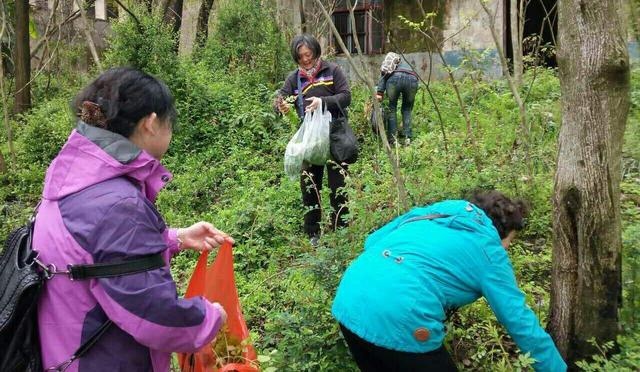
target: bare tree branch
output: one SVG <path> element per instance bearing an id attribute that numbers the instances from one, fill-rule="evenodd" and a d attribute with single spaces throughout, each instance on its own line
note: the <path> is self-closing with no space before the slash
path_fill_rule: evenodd
<path id="1" fill-rule="evenodd" d="M 44 33 L 43 37 L 39 40 L 35 46 L 31 51 L 31 58 L 34 58 L 39 50 L 45 43 L 48 39 L 61 29 L 62 26 L 68 23 L 73 21 L 81 16 L 79 11 L 75 11 L 67 17 L 54 28 L 48 32 Z"/>
<path id="2" fill-rule="evenodd" d="M 489 28 L 501 62 L 502 68 L 515 101 L 519 108 L 520 122 L 521 129 L 525 137 L 524 142 L 525 155 L 529 176 L 528 180 L 531 182 L 533 178 L 533 167 L 531 163 L 530 150 L 530 141 L 531 143 L 530 133 L 526 117 L 526 109 L 521 97 L 513 76 L 509 73 L 508 64 L 506 58 L 498 38 L 495 26 L 495 13 L 492 13 L 487 6 L 484 0 L 478 0 L 480 4 L 489 18 Z M 496 13 L 498 7 L 496 6 Z"/>
<path id="3" fill-rule="evenodd" d="M 510 6 L 509 11 L 510 19 L 509 19 L 511 30 L 511 42 L 513 55 L 512 59 L 514 84 L 519 88 L 522 83 L 523 67 L 522 38 L 523 38 L 522 33 L 523 28 L 521 26 L 522 22 L 521 21 L 524 17 L 523 0 L 510 0 Z M 522 14 L 518 14 L 520 9 Z M 509 72 L 505 70 L 504 73 Z"/>
<path id="4" fill-rule="evenodd" d="M 81 3 L 81 0 L 74 0 L 75 4 L 79 7 L 80 14 L 83 21 L 83 31 L 92 56 L 97 67 L 99 71 L 103 71 L 102 65 L 99 58 L 91 33 L 90 28 L 90 24 L 84 8 L 84 4 Z"/>
<path id="5" fill-rule="evenodd" d="M 442 46 L 430 32 L 426 32 L 420 28 L 416 30 L 423 35 L 427 39 L 431 40 L 436 47 L 437 52 L 444 68 L 447 73 L 448 78 L 454 90 L 458 104 L 465 120 L 467 136 L 469 138 L 474 149 L 474 161 L 478 172 L 483 168 L 479 157 L 477 141 L 476 141 L 471 122 L 467 108 L 462 99 L 462 96 L 456 79 L 453 73 L 453 69 L 451 67 L 446 61 L 442 47 Z"/>
<path id="6" fill-rule="evenodd" d="M 399 167 L 399 163 L 389 144 L 386 134 L 381 116 L 380 104 L 376 98 L 376 91 L 375 86 L 372 80 L 366 73 L 366 71 L 361 71 L 356 64 L 350 52 L 343 42 L 342 38 L 325 7 L 319 0 L 315 0 L 315 2 L 322 12 L 327 22 L 331 28 L 335 38 L 348 60 L 351 66 L 360 80 L 368 86 L 376 114 L 376 125 L 383 143 L 383 147 L 390 161 L 398 190 L 399 201 L 405 210 L 409 208 L 407 197 L 407 193 L 402 175 Z"/>
<path id="7" fill-rule="evenodd" d="M 59 3 L 59 0 L 54 0 L 51 11 L 46 24 L 42 40 L 45 40 L 45 49 L 43 52 L 43 57 L 46 52 L 48 45 L 48 38 L 46 37 L 49 32 L 52 22 L 55 22 L 55 17 Z M 31 59 L 36 54 L 32 51 L 30 54 Z"/>
<path id="8" fill-rule="evenodd" d="M 545 18 L 541 24 L 536 43 L 533 54 L 535 59 L 534 69 L 534 73 L 526 94 L 523 100 L 523 104 L 527 102 L 533 87 L 535 81 L 537 76 L 539 57 L 538 59 L 538 54 L 540 50 L 542 43 L 542 37 L 546 20 L 550 18 L 550 12 L 554 11 L 558 3 L 555 3 L 548 13 L 545 8 L 546 13 Z M 552 35 L 553 33 L 553 29 L 551 29 Z"/>
<path id="9" fill-rule="evenodd" d="M 143 34 L 143 28 L 141 23 L 134 13 L 127 8 L 120 0 L 115 0 L 116 3 L 126 12 L 133 18 L 137 26 L 138 30 L 141 33 L 139 34 Z"/>

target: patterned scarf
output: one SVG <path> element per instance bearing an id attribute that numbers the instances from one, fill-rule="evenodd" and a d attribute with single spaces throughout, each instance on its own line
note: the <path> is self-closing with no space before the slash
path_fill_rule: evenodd
<path id="1" fill-rule="evenodd" d="M 314 77 L 314 76 L 319 69 L 320 68 L 321 60 L 322 59 L 318 58 L 316 63 L 313 67 L 309 69 L 305 69 L 301 66 L 299 66 L 299 69 L 302 75 L 307 77 L 310 78 Z"/>

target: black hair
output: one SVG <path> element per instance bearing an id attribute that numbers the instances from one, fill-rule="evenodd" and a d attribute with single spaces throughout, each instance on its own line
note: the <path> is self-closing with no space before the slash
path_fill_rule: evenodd
<path id="1" fill-rule="evenodd" d="M 496 190 L 475 190 L 467 200 L 472 203 L 484 211 L 486 215 L 490 218 L 494 226 L 498 231 L 500 238 L 503 239 L 512 231 L 522 230 L 525 226 L 525 219 L 528 214 L 529 208 L 528 204 L 523 199 L 510 199 L 502 193 Z"/>
<path id="2" fill-rule="evenodd" d="M 173 129 L 176 121 L 176 112 L 174 104 L 174 99 L 169 89 L 164 82 L 148 74 L 136 69 L 128 67 L 110 68 L 104 72 L 77 95 L 72 103 L 72 110 L 79 117 L 83 116 L 83 107 L 87 101 L 99 109 L 101 123 L 90 122 L 86 124 L 98 126 L 128 138 L 134 131 L 140 119 L 155 112 L 160 120 L 168 120 Z"/>
<path id="3" fill-rule="evenodd" d="M 314 59 L 321 56 L 321 47 L 319 43 L 315 37 L 309 34 L 304 34 L 298 35 L 292 40 L 291 45 L 291 54 L 294 61 L 298 65 L 299 61 L 298 49 L 303 45 L 310 49 L 312 51 Z"/>

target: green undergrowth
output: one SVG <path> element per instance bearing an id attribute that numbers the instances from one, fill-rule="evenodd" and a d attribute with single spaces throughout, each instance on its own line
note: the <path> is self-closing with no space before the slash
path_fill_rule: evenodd
<path id="1" fill-rule="evenodd" d="M 174 52 L 176 36 L 151 18 L 142 17 L 143 36 L 130 21 L 116 25 L 106 59 L 107 65 L 135 65 L 164 79 L 175 94 L 180 124 L 164 162 L 176 177 L 159 196 L 157 206 L 170 226 L 183 226 L 207 219 L 235 238 L 234 256 L 237 284 L 243 311 L 264 368 L 303 371 L 343 371 L 356 369 L 329 310 L 338 282 L 349 262 L 360 253 L 366 235 L 406 210 L 401 205 L 391 167 L 378 139 L 372 134 L 364 108 L 369 95 L 363 87 L 353 83 L 350 121 L 362 147 L 359 160 L 350 167 L 345 191 L 349 194 L 350 227 L 334 232 L 328 232 L 328 190 L 321 190 L 325 232 L 317 249 L 311 246 L 301 231 L 303 210 L 301 205 L 299 183 L 289 181 L 283 173 L 283 151 L 295 130 L 273 111 L 270 100 L 292 66 L 286 47 L 276 32 L 243 42 L 214 34 L 194 59 L 179 59 Z M 518 111 L 506 82 L 471 79 L 472 74 L 461 73 L 461 91 L 473 122 L 469 133 L 454 93 L 447 81 L 430 84 L 442 117 L 442 124 L 424 87 L 419 90 L 414 111 L 414 139 L 412 146 L 396 148 L 411 207 L 443 199 L 458 198 L 477 187 L 493 187 L 528 200 L 533 208 L 527 227 L 509 252 L 520 285 L 527 295 L 527 302 L 545 324 L 548 316 L 551 260 L 551 201 L 560 116 L 558 79 L 554 70 L 539 69 L 527 100 L 527 116 L 530 134 L 528 139 L 518 124 Z M 76 77 L 56 80 L 54 94 L 42 97 L 28 113 L 13 120 L 18 160 L 7 174 L 0 175 L 0 238 L 26 219 L 39 197 L 46 167 L 61 147 L 73 126 L 68 104 L 80 87 L 89 80 L 89 76 Z M 624 358 L 587 361 L 583 369 L 595 368 L 600 364 L 613 368 L 639 368 L 640 360 L 636 310 L 640 307 L 639 279 L 640 205 L 639 158 L 640 72 L 633 72 L 632 107 L 624 150 L 623 217 L 625 308 L 620 312 L 627 335 L 620 338 Z M 482 300 L 457 312 L 450 322 L 446 344 L 462 370 L 527 370 L 533 361 L 517 352 L 517 347 L 496 320 L 486 302 Z M 185 290 L 198 255 L 186 250 L 173 259 L 172 272 L 181 293 Z M 219 31 L 242 27 L 234 15 L 221 13 Z M 246 15 L 248 20 L 266 20 L 260 8 L 238 7 L 233 12 L 258 12 Z M 522 91 L 526 93 L 535 73 L 528 71 Z M 48 82 L 36 80 L 36 90 Z M 441 125 L 446 133 L 446 148 Z"/>

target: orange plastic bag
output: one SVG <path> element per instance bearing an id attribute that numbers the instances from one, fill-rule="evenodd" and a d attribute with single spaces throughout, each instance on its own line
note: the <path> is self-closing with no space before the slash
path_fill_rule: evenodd
<path id="1" fill-rule="evenodd" d="M 251 344 L 248 344 L 249 333 L 241 310 L 234 276 L 232 246 L 228 243 L 224 243 L 220 248 L 215 261 L 207 268 L 208 252 L 202 252 L 188 286 L 185 297 L 204 296 L 208 301 L 221 303 L 227 314 L 227 322 L 219 332 L 214 343 L 210 344 L 193 354 L 177 354 L 182 372 L 259 372 L 255 351 Z M 229 356 L 229 350 L 235 350 L 237 354 L 232 357 Z"/>

